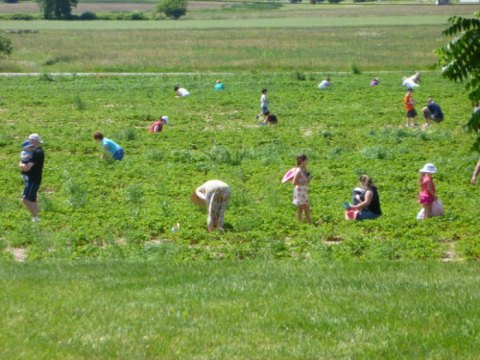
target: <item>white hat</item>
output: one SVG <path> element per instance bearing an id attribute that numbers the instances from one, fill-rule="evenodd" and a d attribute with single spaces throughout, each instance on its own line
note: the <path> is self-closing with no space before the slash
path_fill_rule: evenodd
<path id="1" fill-rule="evenodd" d="M 38 134 L 34 133 L 35 134 L 30 134 L 28 137 L 29 140 L 31 140 L 35 141 L 39 143 L 43 143 L 43 142 Z"/>
<path id="2" fill-rule="evenodd" d="M 169 122 L 169 117 L 167 116 L 163 116 L 162 115 L 161 120 L 166 121 L 164 122 L 168 124 Z"/>
<path id="3" fill-rule="evenodd" d="M 419 170 L 419 172 L 424 173 L 430 173 L 432 174 L 437 173 L 437 168 L 432 163 L 428 163 L 424 165 L 422 169 Z"/>

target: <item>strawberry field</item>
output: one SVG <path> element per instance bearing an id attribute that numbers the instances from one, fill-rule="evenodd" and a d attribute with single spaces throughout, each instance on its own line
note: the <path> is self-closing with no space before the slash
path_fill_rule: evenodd
<path id="1" fill-rule="evenodd" d="M 418 112 L 431 95 L 443 108 L 447 120 L 426 129 L 404 127 L 403 97 L 406 90 L 401 85 L 402 73 L 370 74 L 331 74 L 333 86 L 324 92 L 315 88 L 326 74 L 298 73 L 224 75 L 225 91 L 213 91 L 213 85 L 218 75 L 178 75 L 119 77 L 42 76 L 0 79 L 2 101 L 0 105 L 0 223 L 0 244 L 3 256 L 9 257 L 12 248 L 26 248 L 30 258 L 67 258 L 90 257 L 147 258 L 168 254 L 178 259 L 269 258 L 455 259 L 476 259 L 480 254 L 476 208 L 479 192 L 469 181 L 478 156 L 470 150 L 474 137 L 462 129 L 472 109 L 460 85 L 448 82 L 435 72 L 424 72 L 422 85 L 414 93 Z M 46 163 L 39 198 L 41 222 L 34 225 L 20 201 L 23 183 L 17 168 L 21 141 L 33 132 L 39 133 L 45 141 Z M 206 230 L 206 212 L 194 206 L 189 199 L 191 192 L 206 180 L 217 178 L 231 185 L 232 197 L 226 215 L 226 232 L 209 234 Z M 357 223 L 344 221 L 342 203 L 349 200 L 359 174 L 369 174 L 379 189 L 384 214 L 379 220 Z M 292 203 L 292 185 L 279 183 L 282 175 L 294 165 L 296 154 L 306 153 L 313 178 L 309 188 L 313 225 L 297 223 Z M 445 206 L 445 216 L 422 222 L 415 219 L 417 211 L 418 171 L 427 162 L 433 162 L 439 170 L 435 178 L 438 193 Z M 100 159 L 100 148 L 92 138 L 93 131 L 100 131 L 124 146 L 126 155 L 120 163 Z M 260 126 L 256 118 L 262 86 L 268 88 L 272 111 L 280 119 L 277 126 Z M 160 134 L 149 134 L 148 126 L 161 115 L 169 115 L 170 122 Z M 173 88 L 178 83 L 192 92 L 189 98 L 175 98 Z M 370 88 L 369 83 L 373 76 L 380 76 L 380 86 Z"/>

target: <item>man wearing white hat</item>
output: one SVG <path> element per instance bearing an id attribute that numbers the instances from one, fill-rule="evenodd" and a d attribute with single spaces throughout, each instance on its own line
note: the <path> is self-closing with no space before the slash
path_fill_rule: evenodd
<path id="1" fill-rule="evenodd" d="M 27 138 L 32 144 L 34 148 L 32 159 L 27 164 L 20 162 L 19 165 L 20 169 L 25 180 L 25 186 L 22 197 L 23 202 L 33 217 L 32 221 L 36 222 L 39 221 L 37 201 L 37 194 L 42 180 L 43 168 L 45 156 L 41 145 L 43 142 L 38 134 L 32 134 Z"/>

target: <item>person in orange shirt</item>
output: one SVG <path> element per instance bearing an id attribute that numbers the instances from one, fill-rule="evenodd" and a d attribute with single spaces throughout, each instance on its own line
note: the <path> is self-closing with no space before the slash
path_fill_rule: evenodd
<path id="1" fill-rule="evenodd" d="M 406 126 L 408 127 L 413 126 L 417 126 L 416 119 L 417 113 L 414 106 L 415 105 L 415 101 L 413 99 L 412 95 L 413 89 L 408 87 L 408 91 L 404 98 L 404 102 L 406 113 Z"/>

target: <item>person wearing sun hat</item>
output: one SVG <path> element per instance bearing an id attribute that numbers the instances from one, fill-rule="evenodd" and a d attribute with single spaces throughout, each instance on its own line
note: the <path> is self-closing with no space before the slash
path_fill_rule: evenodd
<path id="1" fill-rule="evenodd" d="M 224 214 L 227 207 L 230 196 L 230 189 L 229 185 L 219 180 L 209 180 L 196 189 L 192 194 L 191 197 L 192 202 L 198 205 L 204 205 L 208 206 L 208 213 L 207 226 L 209 233 L 216 229 L 223 232 Z"/>
<path id="2" fill-rule="evenodd" d="M 165 115 L 163 116 L 161 116 L 161 118 L 152 123 L 149 129 L 149 132 L 152 133 L 161 132 L 163 128 L 164 125 L 169 123 L 169 117 Z"/>
<path id="3" fill-rule="evenodd" d="M 437 173 L 437 168 L 431 163 L 426 163 L 419 171 L 420 175 L 419 180 L 419 190 L 418 201 L 422 206 L 424 210 L 423 219 L 432 217 L 432 208 L 433 204 L 436 199 L 436 193 L 435 186 L 433 182 L 433 174 Z"/>
<path id="4" fill-rule="evenodd" d="M 39 221 L 39 212 L 37 202 L 37 194 L 42 181 L 43 170 L 45 155 L 41 145 L 43 142 L 38 134 L 34 133 L 29 135 L 28 142 L 32 144 L 33 148 L 33 155 L 27 163 L 20 161 L 19 166 L 25 181 L 25 186 L 22 197 L 22 201 L 25 205 L 32 216 L 32 221 L 36 222 Z"/>

